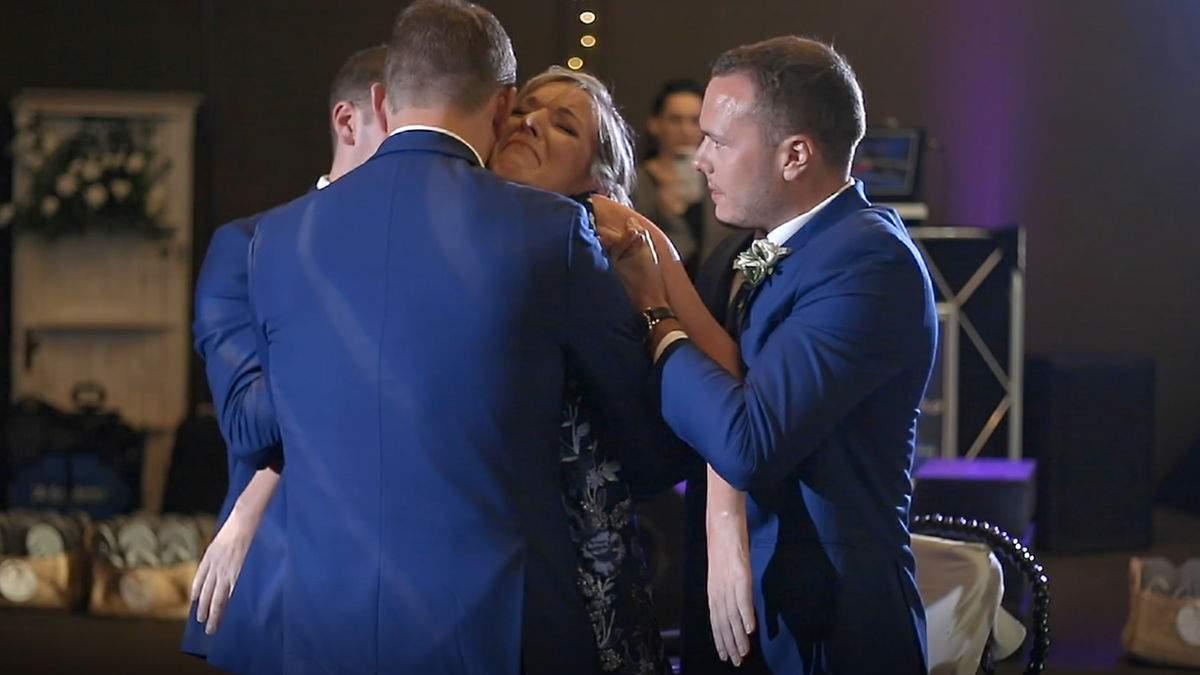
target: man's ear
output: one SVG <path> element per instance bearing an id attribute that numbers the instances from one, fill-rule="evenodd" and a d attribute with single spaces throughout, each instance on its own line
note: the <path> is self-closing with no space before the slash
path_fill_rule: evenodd
<path id="1" fill-rule="evenodd" d="M 499 90 L 496 96 L 496 104 L 493 121 L 493 128 L 496 139 L 501 136 L 515 106 L 517 90 L 515 87 L 509 86 Z"/>
<path id="2" fill-rule="evenodd" d="M 334 134 L 340 145 L 354 146 L 357 121 L 355 115 L 355 107 L 349 100 L 341 100 L 334 105 L 331 115 L 331 122 Z"/>
<path id="3" fill-rule="evenodd" d="M 370 95 L 371 107 L 375 117 L 380 125 L 385 134 L 389 132 L 387 120 L 387 104 L 386 89 L 384 85 L 380 83 L 373 83 L 370 88 Z"/>
<path id="4" fill-rule="evenodd" d="M 817 161 L 817 149 L 811 137 L 803 134 L 798 134 L 784 138 L 779 147 L 779 153 L 782 158 L 782 174 L 784 179 L 790 181 L 798 179 L 811 166 Z"/>

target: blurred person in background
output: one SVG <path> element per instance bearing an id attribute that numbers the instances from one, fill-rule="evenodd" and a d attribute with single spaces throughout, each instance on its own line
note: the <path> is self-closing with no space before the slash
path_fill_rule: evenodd
<path id="1" fill-rule="evenodd" d="M 689 79 L 674 79 L 663 84 L 654 99 L 647 125 L 649 137 L 646 158 L 639 167 L 634 207 L 665 232 L 677 250 L 689 275 L 694 277 L 701 264 L 721 241 L 734 231 L 718 221 L 703 175 L 694 165 L 694 159 L 703 137 L 699 124 L 699 119 L 704 89 L 699 83 Z"/>

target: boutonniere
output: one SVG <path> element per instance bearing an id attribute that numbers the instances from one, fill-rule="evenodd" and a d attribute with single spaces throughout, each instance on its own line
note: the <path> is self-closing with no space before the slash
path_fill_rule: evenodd
<path id="1" fill-rule="evenodd" d="M 748 250 L 739 253 L 734 263 L 734 268 L 742 272 L 745 276 L 747 285 L 754 287 L 776 271 L 776 265 L 785 257 L 792 252 L 789 248 L 782 247 L 764 238 L 754 241 Z"/>

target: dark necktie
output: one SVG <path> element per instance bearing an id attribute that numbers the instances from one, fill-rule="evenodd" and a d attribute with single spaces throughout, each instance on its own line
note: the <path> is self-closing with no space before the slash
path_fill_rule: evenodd
<path id="1" fill-rule="evenodd" d="M 735 266 L 735 271 L 732 279 L 730 291 L 730 299 L 725 318 L 725 329 L 736 341 L 740 336 L 741 330 L 750 295 L 754 287 L 747 283 L 745 274 Z M 767 233 L 760 231 L 755 234 L 754 240 L 764 238 Z M 748 250 L 751 244 L 746 243 Z"/>
<path id="2" fill-rule="evenodd" d="M 736 290 L 731 289 L 731 298 L 725 315 L 725 329 L 735 340 L 740 337 L 742 322 L 746 309 L 747 301 L 752 290 L 752 286 L 746 282 L 744 274 L 739 271 L 734 274 L 732 285 Z"/>

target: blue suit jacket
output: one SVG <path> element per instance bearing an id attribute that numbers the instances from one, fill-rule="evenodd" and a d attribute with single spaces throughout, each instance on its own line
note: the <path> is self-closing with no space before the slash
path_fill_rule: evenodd
<path id="1" fill-rule="evenodd" d="M 748 516 L 759 628 L 750 661 L 738 670 L 719 662 L 712 644 L 705 596 L 704 483 L 702 472 L 688 482 L 689 548 L 684 619 L 683 669 L 690 675 L 719 672 L 872 674 L 925 672 L 925 626 L 907 528 L 917 411 L 932 367 L 937 331 L 936 309 L 928 272 L 897 215 L 889 209 L 870 206 L 859 185 L 842 193 L 785 244 L 793 251 L 752 293 L 739 342 L 747 376 L 739 382 L 688 343 L 669 353 L 663 365 L 664 413 L 669 423 L 733 486 L 749 491 Z M 697 284 L 717 319 L 724 321 L 734 256 L 749 243 L 749 233 L 730 237 L 712 257 Z"/>
<path id="2" fill-rule="evenodd" d="M 222 526 L 258 467 L 279 443 L 279 430 L 257 353 L 258 345 L 252 321 L 247 280 L 249 245 L 261 214 L 227 223 L 215 232 L 197 280 L 193 329 L 196 350 L 202 359 L 228 453 L 229 489 L 216 522 Z M 276 674 L 282 671 L 281 581 L 283 533 L 283 498 L 274 498 L 262 520 L 234 593 L 217 634 L 209 637 L 195 618 L 195 604 L 185 625 L 182 651 L 207 658 L 213 665 L 240 675 Z"/>
<path id="3" fill-rule="evenodd" d="M 250 295 L 266 346 L 268 379 L 282 430 L 287 482 L 287 568 L 284 581 L 285 671 L 290 675 L 341 673 L 544 675 L 597 672 L 598 661 L 593 632 L 577 584 L 577 563 L 562 502 L 558 448 L 564 385 L 569 372 L 580 376 L 593 407 L 592 424 L 642 493 L 673 482 L 663 449 L 678 444 L 650 401 L 651 368 L 629 300 L 603 255 L 580 203 L 504 181 L 478 165 L 468 146 L 440 132 L 411 130 L 388 138 L 370 161 L 329 187 L 263 217 L 251 250 Z"/>

